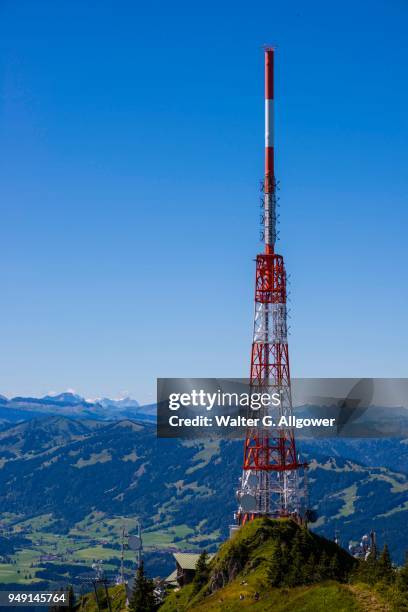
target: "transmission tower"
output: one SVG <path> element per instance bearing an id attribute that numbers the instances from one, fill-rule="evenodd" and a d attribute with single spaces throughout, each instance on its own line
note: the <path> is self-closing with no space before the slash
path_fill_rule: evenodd
<path id="1" fill-rule="evenodd" d="M 283 257 L 274 251 L 277 236 L 276 225 L 276 183 L 274 167 L 273 116 L 274 90 L 274 48 L 265 48 L 265 175 L 263 185 L 263 232 L 264 252 L 256 256 L 255 305 L 253 339 L 251 355 L 250 380 L 251 391 L 271 394 L 280 393 L 281 402 L 277 409 L 269 407 L 261 409 L 258 414 L 261 424 L 263 416 L 270 415 L 277 426 L 281 417 L 286 417 L 289 424 L 292 413 L 291 387 L 287 333 L 286 274 Z M 238 501 L 237 524 L 241 525 L 260 516 L 275 517 L 291 517 L 302 523 L 306 518 L 307 497 L 303 473 L 307 465 L 301 462 L 297 453 L 294 432 L 290 427 L 272 429 L 261 426 L 247 430 L 244 448 L 243 470 L 237 495 Z"/>

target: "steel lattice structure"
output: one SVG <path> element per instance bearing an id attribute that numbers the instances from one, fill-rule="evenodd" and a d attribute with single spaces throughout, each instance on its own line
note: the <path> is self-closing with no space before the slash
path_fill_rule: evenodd
<path id="1" fill-rule="evenodd" d="M 276 184 L 274 168 L 273 119 L 274 81 L 274 48 L 265 48 L 265 161 L 263 233 L 265 252 L 258 255 L 256 261 L 255 306 L 253 338 L 251 357 L 250 384 L 253 391 L 271 394 L 279 393 L 281 398 L 280 404 L 276 409 L 263 408 L 257 416 L 270 415 L 277 424 L 282 416 L 288 419 L 292 414 L 291 386 L 287 332 L 286 275 L 283 257 L 275 253 L 276 233 Z M 292 517 L 299 521 L 305 520 L 307 504 L 305 474 L 306 464 L 299 461 L 293 429 L 288 427 L 271 430 L 262 426 L 247 430 L 244 448 L 243 472 L 240 487 L 237 493 L 239 505 L 236 517 L 239 526 L 259 516 L 280 517 Z"/>

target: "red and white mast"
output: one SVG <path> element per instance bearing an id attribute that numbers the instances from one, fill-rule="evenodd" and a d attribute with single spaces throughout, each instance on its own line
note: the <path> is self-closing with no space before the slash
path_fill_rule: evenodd
<path id="1" fill-rule="evenodd" d="M 273 113 L 274 89 L 274 49 L 268 47 L 265 51 L 265 168 L 264 191 L 264 252 L 256 256 L 255 308 L 253 338 L 251 356 L 250 383 L 252 391 L 272 394 L 279 393 L 281 398 L 280 406 L 276 408 L 265 408 L 257 413 L 257 417 L 271 416 L 277 427 L 282 416 L 286 418 L 286 423 L 291 424 L 292 408 L 287 329 L 286 294 L 286 273 L 282 256 L 275 253 L 276 233 L 276 183 L 274 170 Z M 293 429 L 289 427 L 268 428 L 260 426 L 247 430 L 244 448 L 243 472 L 237 496 L 239 504 L 236 516 L 239 525 L 260 516 L 279 517 L 292 517 L 299 521 L 304 520 L 306 511 L 306 492 L 302 485 L 301 472 L 307 465 L 299 462 Z"/>
<path id="2" fill-rule="evenodd" d="M 276 187 L 274 171 L 274 50 L 268 47 L 265 51 L 265 168 L 264 191 L 264 231 L 265 253 L 274 253 L 276 238 L 276 198 L 275 193 Z"/>

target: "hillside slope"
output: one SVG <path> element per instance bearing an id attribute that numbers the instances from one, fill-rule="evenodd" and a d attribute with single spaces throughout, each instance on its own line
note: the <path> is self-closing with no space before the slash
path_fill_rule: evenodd
<path id="1" fill-rule="evenodd" d="M 113 578 L 120 565 L 120 541 L 123 522 L 132 530 L 138 518 L 142 521 L 146 568 L 150 576 L 167 576 L 174 568 L 172 553 L 177 550 L 195 552 L 205 548 L 212 552 L 226 539 L 229 525 L 236 507 L 235 489 L 241 469 L 242 445 L 240 440 L 188 441 L 157 439 L 154 425 L 127 420 L 105 424 L 92 420 L 74 420 L 63 417 L 47 417 L 6 427 L 0 433 L 0 506 L 2 537 L 0 554 L 6 555 L 0 566 L 0 584 L 34 580 L 50 581 L 57 584 L 66 577 L 76 585 L 95 559 L 104 559 Z M 394 562 L 403 563 L 407 542 L 403 536 L 408 515 L 408 474 L 381 466 L 387 455 L 389 461 L 408 448 L 404 441 L 362 441 L 360 445 L 332 440 L 308 442 L 302 440 L 303 455 L 309 462 L 310 501 L 319 518 L 310 528 L 331 540 L 338 531 L 343 546 L 347 547 L 349 540 L 358 541 L 369 528 L 376 530 L 379 549 L 387 542 Z M 133 572 L 134 554 L 127 552 L 128 571 Z M 370 460 L 375 467 L 363 465 Z"/>
<path id="2" fill-rule="evenodd" d="M 209 565 L 210 570 L 207 584 L 195 595 L 193 584 L 170 594 L 161 608 L 161 612 L 203 612 L 208 610 L 231 611 L 244 609 L 284 611 L 294 610 L 299 611 L 358 611 L 365 610 L 358 593 L 353 591 L 346 583 L 346 579 L 355 566 L 355 560 L 345 551 L 332 542 L 313 534 L 290 520 L 281 520 L 259 519 L 243 527 L 233 538 L 222 545 L 219 551 Z M 311 584 L 289 586 L 289 583 L 278 588 L 272 587 L 270 568 L 277 547 L 283 547 L 288 556 L 293 555 L 295 541 L 302 541 L 307 549 L 304 559 L 300 559 L 300 571 L 307 566 L 306 558 L 315 560 L 315 571 L 320 573 L 310 577 Z M 332 574 L 332 578 L 328 579 L 322 570 L 318 570 L 323 559 Z"/>
<path id="3" fill-rule="evenodd" d="M 0 513 L 13 513 L 12 523 L 48 513 L 53 515 L 55 533 L 66 533 L 95 512 L 101 512 L 108 516 L 138 516 L 147 530 L 160 524 L 161 529 L 181 528 L 189 532 L 188 547 L 208 547 L 226 537 L 228 525 L 235 510 L 235 492 L 242 457 L 240 441 L 216 441 L 185 443 L 178 440 L 159 440 L 153 426 L 129 421 L 102 424 L 87 420 L 75 421 L 61 417 L 50 417 L 19 424 L 0 431 Z M 335 441 L 310 444 L 302 441 L 303 456 L 309 461 L 310 500 L 319 518 L 313 529 L 331 539 L 337 529 L 345 547 L 350 539 L 358 541 L 366 531 L 368 523 L 376 531 L 380 548 L 386 540 L 396 562 L 403 562 L 406 546 L 400 536 L 408 518 L 408 474 L 382 466 L 381 441 L 360 447 Z M 408 444 L 395 440 L 392 447 L 387 441 L 386 455 L 397 457 L 408 448 Z M 368 467 L 364 462 L 380 467 Z"/>

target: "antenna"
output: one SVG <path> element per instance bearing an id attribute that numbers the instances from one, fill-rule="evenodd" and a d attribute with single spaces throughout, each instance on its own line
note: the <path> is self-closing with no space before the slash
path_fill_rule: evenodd
<path id="1" fill-rule="evenodd" d="M 142 529 L 140 520 L 138 520 L 136 526 L 136 533 L 128 536 L 129 548 L 136 553 L 136 557 L 137 567 L 139 567 L 142 559 L 143 549 L 142 533 Z"/>
<path id="2" fill-rule="evenodd" d="M 125 525 L 122 526 L 121 535 L 121 554 L 120 573 L 117 579 L 116 583 L 119 584 L 125 584 L 126 582 L 124 572 L 124 552 L 127 547 L 128 537 L 129 537 L 127 532 L 126 529 Z"/>
<path id="3" fill-rule="evenodd" d="M 263 186 L 264 194 L 264 231 L 265 253 L 273 253 L 276 241 L 276 184 L 274 166 L 274 49 L 271 47 L 266 47 L 264 51 L 265 59 L 265 173 Z"/>

